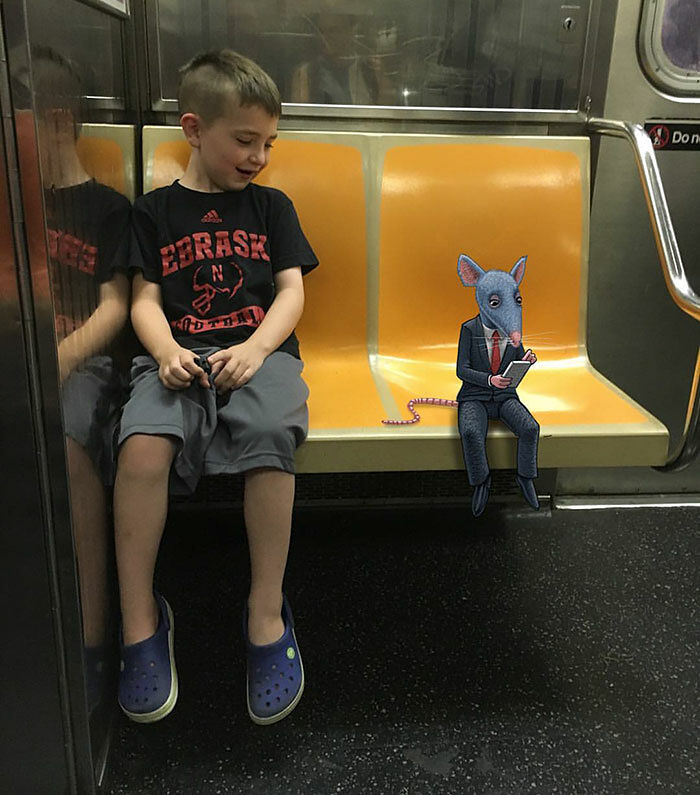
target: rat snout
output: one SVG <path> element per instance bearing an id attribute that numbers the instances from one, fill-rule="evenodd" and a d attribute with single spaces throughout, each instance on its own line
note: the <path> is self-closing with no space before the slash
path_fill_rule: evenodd
<path id="1" fill-rule="evenodd" d="M 520 332 L 518 331 L 512 331 L 509 335 L 510 338 L 514 346 L 518 346 L 521 340 L 522 336 Z"/>

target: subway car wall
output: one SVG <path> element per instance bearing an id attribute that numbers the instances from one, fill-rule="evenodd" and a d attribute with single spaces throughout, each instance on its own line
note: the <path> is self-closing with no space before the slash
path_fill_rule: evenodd
<path id="1" fill-rule="evenodd" d="M 653 118 L 700 122 L 700 97 L 661 89 L 646 73 L 637 52 L 646 0 L 617 3 L 588 0 L 565 6 L 551 0 L 422 0 L 416 3 L 255 0 L 84 2 L 77 0 L 9 0 L 3 4 L 4 85 L 0 96 L 5 120 L 0 205 L 6 219 L 0 266 L 2 349 L 11 365 L 3 375 L 5 467 L 1 493 L 8 506 L 3 527 L 3 575 L 11 588 L 2 616 L 21 640 L 3 660 L 2 673 L 13 692 L 0 726 L 13 741 L 4 748 L 1 788 L 19 794 L 99 791 L 113 747 L 119 623 L 111 502 L 116 460 L 115 434 L 128 390 L 130 362 L 139 348 L 129 324 L 129 205 L 152 178 L 142 152 L 144 126 L 177 127 L 176 72 L 183 62 L 205 48 L 232 47 L 259 61 L 280 85 L 284 107 L 280 137 L 326 144 L 335 136 L 388 138 L 403 147 L 411 135 L 427 144 L 444 134 L 456 146 L 477 138 L 492 145 L 494 136 L 587 137 L 587 118 L 594 115 L 642 124 Z M 682 443 L 698 378 L 699 325 L 670 299 L 632 150 L 623 141 L 591 137 L 590 247 L 586 253 L 584 349 L 598 373 L 666 427 L 670 458 Z M 388 387 L 378 397 L 377 428 L 354 440 L 359 446 L 371 436 L 372 455 L 356 455 L 346 467 L 302 470 L 297 482 L 299 503 L 349 503 L 438 501 L 454 486 L 456 500 L 469 503 L 462 465 L 445 466 L 459 449 L 456 425 L 440 419 L 441 462 L 402 473 L 394 452 L 382 459 L 382 410 L 396 408 Z M 545 466 L 541 497 L 551 509 L 567 499 L 642 501 L 675 495 L 684 500 L 700 499 L 700 459 L 679 472 L 661 472 L 650 466 Z M 698 150 L 657 152 L 657 159 L 688 279 L 700 291 Z M 359 196 L 378 194 L 356 217 L 375 214 L 364 248 L 379 251 L 381 170 L 389 143 L 363 150 Z M 367 334 L 378 334 L 378 252 L 359 293 L 366 299 Z M 513 468 L 513 439 L 496 435 L 493 444 L 505 472 Z M 700 67 L 688 47 L 679 49 L 681 68 L 694 75 Z M 369 348 L 359 356 L 368 374 L 378 350 Z M 42 660 L 36 668 L 22 665 L 21 648 Z M 348 442 L 322 429 L 312 441 Z M 208 509 L 206 482 L 192 500 Z M 25 708 L 42 720 L 22 722 Z M 22 529 L 21 543 L 12 541 L 11 528 Z M 351 183 L 338 182 L 337 190 L 351 192 Z"/>
<path id="2" fill-rule="evenodd" d="M 18 525 L 13 531 L 25 544 L 3 558 L 4 578 L 19 589 L 12 603 L 43 611 L 41 617 L 27 616 L 22 644 L 28 662 L 3 675 L 35 718 L 32 722 L 4 709 L 3 734 L 15 740 L 3 747 L 3 790 L 19 793 L 92 792 L 101 775 L 112 716 L 112 697 L 117 661 L 110 493 L 113 474 L 113 433 L 123 399 L 131 347 L 127 329 L 129 282 L 126 274 L 131 200 L 134 192 L 135 113 L 127 107 L 124 68 L 127 23 L 81 3 L 40 3 L 8 3 L 3 10 L 3 32 L 8 68 L 4 97 L 13 104 L 3 111 L 12 122 L 9 173 L 19 175 L 10 196 L 18 256 L 15 276 L 19 289 L 30 396 L 14 408 L 10 428 L 30 428 L 22 412 L 32 408 L 35 466 L 6 452 L 7 471 L 19 475 L 25 484 L 11 495 L 10 506 L 19 498 L 40 512 L 39 519 L 25 513 L 26 531 Z M 3 341 L 6 356 L 17 349 Z M 48 712 L 55 702 L 58 722 Z M 41 704 L 30 708 L 34 696 Z M 32 485 L 40 496 L 31 497 Z"/>

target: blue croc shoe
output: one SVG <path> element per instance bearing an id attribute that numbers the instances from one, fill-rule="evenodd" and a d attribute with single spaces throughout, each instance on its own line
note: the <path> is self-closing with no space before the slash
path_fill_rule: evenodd
<path id="1" fill-rule="evenodd" d="M 247 610 L 244 611 L 243 628 L 247 654 L 247 702 L 249 715 L 256 724 L 265 725 L 274 723 L 286 717 L 298 704 L 304 689 L 304 671 L 294 631 L 294 621 L 286 596 L 283 598 L 282 617 L 285 627 L 282 637 L 276 642 L 260 646 L 250 643 L 248 636 L 247 617 Z"/>
<path id="2" fill-rule="evenodd" d="M 120 654 L 121 658 L 118 693 L 118 701 L 122 710 L 131 720 L 142 723 L 148 723 L 158 721 L 170 713 L 174 707 L 178 696 L 178 682 L 173 650 L 174 622 L 172 610 L 166 600 L 159 593 L 154 592 L 159 611 L 159 621 L 155 635 L 135 644 L 124 646 L 120 639 Z"/>

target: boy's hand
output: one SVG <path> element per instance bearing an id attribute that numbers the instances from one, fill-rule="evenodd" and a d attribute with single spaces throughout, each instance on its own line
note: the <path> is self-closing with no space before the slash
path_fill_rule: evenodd
<path id="1" fill-rule="evenodd" d="M 197 355 L 192 351 L 179 346 L 168 351 L 159 361 L 159 377 L 164 386 L 169 389 L 180 390 L 189 387 L 196 377 L 199 381 L 200 385 L 205 388 L 209 388 L 209 383 L 206 372 L 196 364 Z"/>
<path id="2" fill-rule="evenodd" d="M 529 362 L 533 364 L 537 361 L 537 357 L 531 349 L 528 349 L 523 356 L 523 360 Z"/>
<path id="3" fill-rule="evenodd" d="M 511 383 L 512 379 L 510 377 L 506 377 L 499 375 L 491 375 L 490 380 L 491 385 L 499 389 L 504 389 L 508 387 Z"/>
<path id="4" fill-rule="evenodd" d="M 265 358 L 264 354 L 261 349 L 249 340 L 226 349 L 218 351 L 208 357 L 214 379 L 214 384 L 218 393 L 222 393 L 239 388 L 249 381 L 260 368 Z"/>

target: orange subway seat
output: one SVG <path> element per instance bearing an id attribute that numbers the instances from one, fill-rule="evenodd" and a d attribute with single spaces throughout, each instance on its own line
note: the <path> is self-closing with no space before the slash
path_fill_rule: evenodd
<path id="1" fill-rule="evenodd" d="M 367 308 L 365 194 L 361 152 L 355 147 L 332 143 L 281 138 L 277 143 L 269 165 L 258 179 L 260 183 L 280 188 L 293 199 L 304 230 L 322 264 L 305 279 L 305 310 L 297 330 L 305 366 L 304 376 L 310 389 L 309 406 L 311 431 L 355 428 L 374 425 L 375 416 L 383 411 L 371 373 L 367 353 Z"/>
<path id="2" fill-rule="evenodd" d="M 455 398 L 461 384 L 455 373 L 460 324 L 478 314 L 474 288 L 463 288 L 456 273 L 459 253 L 466 253 L 486 269 L 509 270 L 521 255 L 529 257 L 522 286 L 524 344 L 535 351 L 539 359 L 519 388 L 519 395 L 541 425 L 540 465 L 563 466 L 569 462 L 547 455 L 548 437 L 562 435 L 594 437 L 600 425 L 609 428 L 609 441 L 619 442 L 608 458 L 623 457 L 627 437 L 639 435 L 645 425 L 658 437 L 650 454 L 656 463 L 664 458 L 666 438 L 647 413 L 596 373 L 588 361 L 585 349 L 585 305 L 588 207 L 587 188 L 587 153 L 513 143 L 424 144 L 389 148 L 382 175 L 378 333 L 378 369 L 402 417 L 410 417 L 404 407 L 412 397 Z M 433 428 L 457 439 L 456 409 L 422 405 L 420 425 L 394 428 L 406 441 Z"/>
<path id="3" fill-rule="evenodd" d="M 106 185 L 121 193 L 125 193 L 125 167 L 123 154 L 121 148 L 117 142 L 109 139 L 90 136 L 82 136 L 78 140 L 76 145 L 78 156 L 83 167 L 88 174 L 99 183 Z"/>
<path id="4" fill-rule="evenodd" d="M 148 191 L 171 184 L 175 180 L 182 176 L 186 167 L 191 149 L 186 141 L 182 138 L 178 140 L 165 140 L 157 143 L 146 165 L 150 174 L 150 185 L 145 185 L 145 190 Z M 144 160 L 148 157 L 148 153 L 144 153 Z M 170 133 L 170 129 L 166 127 L 166 133 Z"/>

